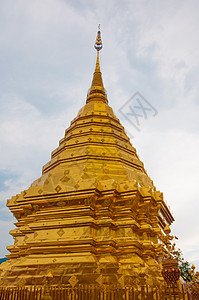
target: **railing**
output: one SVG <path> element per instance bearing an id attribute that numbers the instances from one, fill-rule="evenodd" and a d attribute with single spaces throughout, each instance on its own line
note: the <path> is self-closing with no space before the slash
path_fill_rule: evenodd
<path id="1" fill-rule="evenodd" d="M 183 288 L 183 287 L 179 290 L 173 287 L 162 288 L 156 287 L 143 286 L 138 288 L 113 286 L 114 287 L 81 286 L 73 287 L 61 287 L 55 286 L 49 288 L 49 293 L 53 300 L 144 300 L 148 299 L 155 300 L 168 300 L 172 299 L 176 300 L 180 299 L 187 300 L 199 300 L 199 293 L 193 293 L 187 289 Z M 45 295 L 44 287 L 26 287 L 22 288 L 0 288 L 0 300 L 33 300 L 52 299 L 50 298 L 43 298 L 44 293 Z"/>

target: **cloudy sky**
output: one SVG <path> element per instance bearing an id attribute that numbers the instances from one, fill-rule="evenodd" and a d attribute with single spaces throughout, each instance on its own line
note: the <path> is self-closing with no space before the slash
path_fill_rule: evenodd
<path id="1" fill-rule="evenodd" d="M 27 188 L 41 173 L 41 168 L 50 158 L 50 154 L 57 146 L 70 122 L 84 104 L 94 68 L 96 55 L 93 45 L 95 40 L 98 23 L 101 24 L 103 47 L 101 54 L 101 61 L 104 83 L 108 93 L 109 103 L 125 127 L 128 134 L 156 187 L 164 193 L 164 197 L 174 215 L 176 221 L 172 226 L 173 233 L 179 237 L 178 244 L 187 260 L 199 266 L 199 236 L 198 232 L 199 198 L 198 180 L 199 160 L 199 87 L 198 83 L 199 67 L 199 41 L 198 37 L 199 19 L 199 0 L 125 0 L 121 1 L 65 0 L 0 0 L 0 7 L 0 214 L 0 258 L 7 253 L 6 246 L 14 243 L 8 231 L 13 228 L 15 220 L 6 205 L 7 199 Z M 139 117 L 139 132 L 119 110 L 137 92 L 158 112 L 155 116 L 148 111 L 146 116 Z"/>

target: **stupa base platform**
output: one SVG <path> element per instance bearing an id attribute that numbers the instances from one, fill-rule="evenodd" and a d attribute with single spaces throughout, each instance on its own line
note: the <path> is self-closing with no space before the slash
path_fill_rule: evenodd
<path id="1" fill-rule="evenodd" d="M 23 267 L 14 267 L 5 266 L 5 275 L 0 281 L 0 286 L 16 287 L 41 286 L 45 284 L 46 277 L 49 272 L 54 275 L 51 281 L 51 286 L 69 286 L 73 287 L 77 285 L 110 286 L 114 286 L 118 285 L 123 286 L 139 286 L 144 279 L 145 284 L 160 286 L 163 284 L 163 280 L 159 266 L 153 266 L 153 272 L 151 267 L 137 263 L 131 264 L 125 264 L 109 262 L 106 257 L 107 262 L 99 263 L 101 262 L 85 263 L 71 263 L 59 264 L 55 263 L 42 265 L 35 265 Z"/>
<path id="2" fill-rule="evenodd" d="M 90 190 L 87 195 L 82 196 L 73 194 L 72 198 L 68 193 L 64 195 L 64 201 L 59 205 L 62 194 L 57 193 L 56 201 L 49 203 L 44 196 L 37 200 L 37 208 L 28 212 L 28 216 L 18 222 L 18 228 L 12 231 L 17 243 L 9 248 L 11 254 L 7 257 L 11 259 L 0 266 L 0 285 L 7 286 L 33 285 L 42 286 L 45 278 L 49 271 L 53 274 L 52 285 L 74 285 L 78 284 L 85 285 L 119 285 L 129 286 L 138 284 L 143 275 L 148 285 L 160 285 L 163 281 L 159 259 L 163 252 L 161 241 L 166 238 L 160 227 L 159 209 L 166 210 L 161 192 L 153 191 L 148 187 L 138 187 L 135 181 L 128 182 L 112 185 L 108 180 L 101 184 L 101 189 Z M 145 216 L 150 210 L 150 215 Z M 22 200 L 27 203 L 27 199 Z"/>

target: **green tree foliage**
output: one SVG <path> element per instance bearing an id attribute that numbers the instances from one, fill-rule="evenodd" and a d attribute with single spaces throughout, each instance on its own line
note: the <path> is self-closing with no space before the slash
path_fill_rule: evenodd
<path id="1" fill-rule="evenodd" d="M 191 282 L 192 280 L 192 273 L 191 264 L 187 261 L 184 260 L 182 251 L 180 249 L 172 251 L 172 253 L 174 257 L 178 262 L 178 266 L 181 272 L 181 277 L 187 282 Z"/>
<path id="2" fill-rule="evenodd" d="M 189 262 L 184 260 L 183 254 L 181 250 L 179 249 L 180 248 L 176 249 L 176 245 L 175 243 L 171 244 L 170 242 L 170 245 L 168 249 L 170 254 L 173 258 L 177 260 L 178 264 L 178 268 L 179 268 L 181 272 L 181 276 L 184 280 L 185 282 L 190 283 L 198 287 L 196 288 L 198 289 L 199 287 L 199 272 L 195 272 L 195 266 L 190 264 Z M 170 240 L 177 239 L 179 239 L 175 236 L 170 236 L 168 235 Z"/>

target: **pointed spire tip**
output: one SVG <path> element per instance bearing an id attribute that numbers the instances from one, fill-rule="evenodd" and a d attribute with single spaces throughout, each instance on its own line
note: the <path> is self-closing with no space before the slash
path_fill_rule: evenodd
<path id="1" fill-rule="evenodd" d="M 102 42 L 101 37 L 100 24 L 98 25 L 98 29 L 96 41 L 94 46 L 97 51 L 100 51 L 102 48 Z"/>

